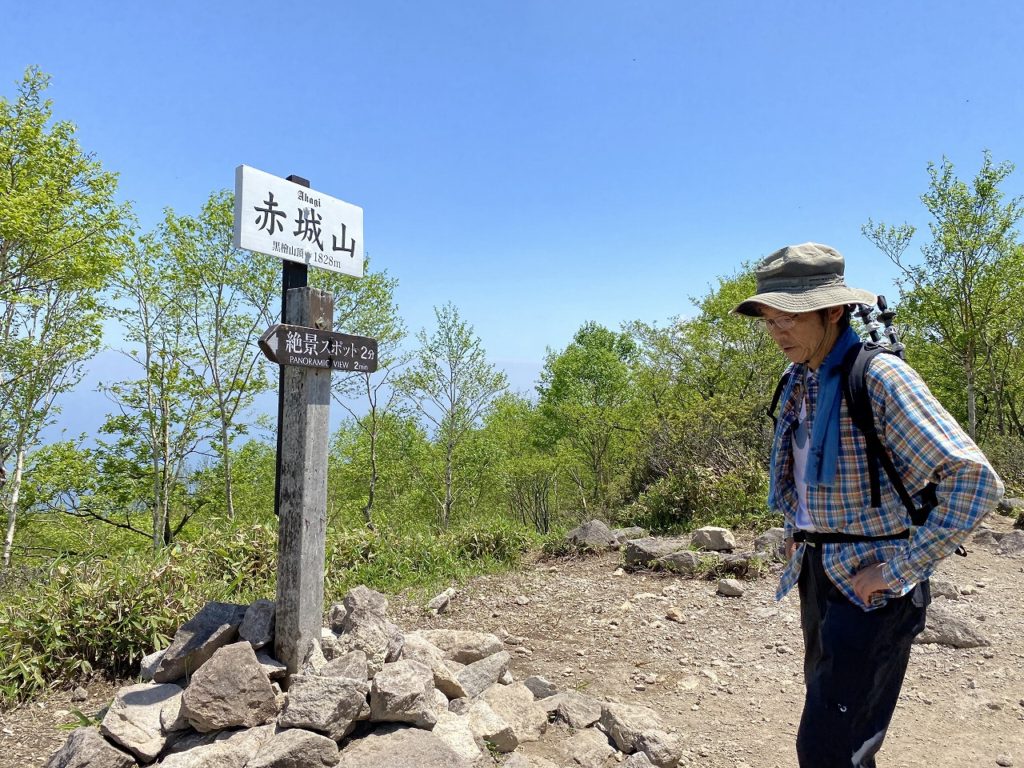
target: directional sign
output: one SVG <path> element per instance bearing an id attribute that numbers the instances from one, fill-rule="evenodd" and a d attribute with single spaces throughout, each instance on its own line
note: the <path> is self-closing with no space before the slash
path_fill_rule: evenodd
<path id="1" fill-rule="evenodd" d="M 239 248 L 260 252 L 283 259 L 359 277 L 363 275 L 363 209 L 309 188 L 241 164 L 236 170 L 234 229 L 234 245 Z"/>
<path id="2" fill-rule="evenodd" d="M 259 347 L 271 361 L 278 364 L 342 371 L 372 372 L 377 370 L 377 341 L 371 338 L 325 331 L 314 328 L 284 324 L 274 324 L 259 339 Z"/>

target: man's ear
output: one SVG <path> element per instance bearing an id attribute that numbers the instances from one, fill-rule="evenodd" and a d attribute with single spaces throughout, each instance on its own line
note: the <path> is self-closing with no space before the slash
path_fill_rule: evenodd
<path id="1" fill-rule="evenodd" d="M 827 312 L 828 322 L 832 324 L 837 323 L 844 313 L 845 309 L 843 306 L 835 306 L 827 308 Z"/>

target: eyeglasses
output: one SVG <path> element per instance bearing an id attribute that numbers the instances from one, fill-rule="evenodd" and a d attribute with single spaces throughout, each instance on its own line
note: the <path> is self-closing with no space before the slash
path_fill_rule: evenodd
<path id="1" fill-rule="evenodd" d="M 755 322 L 768 332 L 778 331 L 785 332 L 793 328 L 797 321 L 798 317 L 792 313 L 787 315 L 781 315 L 775 318 L 757 317 Z"/>

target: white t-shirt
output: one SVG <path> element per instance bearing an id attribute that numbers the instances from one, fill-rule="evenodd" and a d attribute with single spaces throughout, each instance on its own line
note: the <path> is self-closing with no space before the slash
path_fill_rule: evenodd
<path id="1" fill-rule="evenodd" d="M 797 528 L 814 531 L 814 526 L 810 518 L 807 507 L 807 494 L 806 471 L 809 453 L 810 433 L 807 422 L 807 407 L 805 398 L 801 398 L 798 420 L 792 433 L 793 474 L 798 500 L 795 523 Z"/>

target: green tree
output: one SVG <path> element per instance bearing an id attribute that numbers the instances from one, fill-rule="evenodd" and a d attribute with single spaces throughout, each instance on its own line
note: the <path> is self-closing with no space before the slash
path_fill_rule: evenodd
<path id="1" fill-rule="evenodd" d="M 1001 185 L 1014 169 L 1009 162 L 994 164 L 989 152 L 985 152 L 980 170 L 969 184 L 955 176 L 953 164 L 944 157 L 940 165 L 928 164 L 929 190 L 920 198 L 933 219 L 929 224 L 931 239 L 921 247 L 922 260 L 913 262 L 905 256 L 916 229 L 908 224 L 893 226 L 868 221 L 861 230 L 900 270 L 898 283 L 901 293 L 901 320 L 911 326 L 919 344 L 907 345 L 913 360 L 922 370 L 944 376 L 946 395 L 962 388 L 966 396 L 963 411 L 971 438 L 979 438 L 979 400 L 984 398 L 995 411 L 996 430 L 1006 431 L 1009 418 L 1019 424 L 1019 369 L 1013 370 L 1014 362 L 1019 362 L 1019 335 L 1024 276 L 1016 226 L 1024 213 L 1021 196 L 1005 201 Z"/>
<path id="2" fill-rule="evenodd" d="M 27 69 L 13 102 L 0 96 L 0 252 L 0 496 L 8 518 L 3 557 L 4 566 L 10 562 L 26 454 L 37 442 L 41 432 L 58 410 L 57 398 L 81 381 L 84 363 L 99 349 L 103 304 L 95 300 L 120 261 L 118 244 L 127 210 L 113 202 L 117 176 L 108 172 L 78 144 L 73 123 L 53 120 L 52 102 L 43 96 L 50 79 L 36 68 Z M 14 456 L 14 475 L 4 484 L 4 465 Z"/>
<path id="3" fill-rule="evenodd" d="M 472 478 L 464 471 L 473 459 L 471 434 L 485 414 L 493 398 L 507 388 L 507 378 L 488 362 L 480 339 L 461 317 L 452 303 L 435 308 L 436 328 L 429 336 L 424 329 L 417 334 L 419 345 L 413 355 L 411 368 L 396 383 L 407 402 L 432 429 L 434 441 L 441 454 L 439 483 L 429 482 L 428 487 L 438 505 L 440 526 L 447 530 L 455 506 L 468 489 L 473 488 Z"/>
<path id="4" fill-rule="evenodd" d="M 368 447 L 368 466 L 366 474 L 366 500 L 362 507 L 363 520 L 368 527 L 374 528 L 373 513 L 381 470 L 378 444 L 386 421 L 395 413 L 400 402 L 399 391 L 394 387 L 395 380 L 410 357 L 399 348 L 407 333 L 394 298 L 397 281 L 385 272 L 371 273 L 368 260 L 364 265 L 364 277 L 356 279 L 340 275 L 327 282 L 327 287 L 335 290 L 336 317 L 335 326 L 340 332 L 367 336 L 375 339 L 378 345 L 377 370 L 371 373 L 336 374 L 332 380 L 332 398 L 347 411 L 356 427 L 364 433 Z"/>
<path id="5" fill-rule="evenodd" d="M 182 480 L 189 468 L 188 463 L 216 434 L 217 413 L 208 387 L 209 363 L 196 346 L 189 330 L 187 304 L 177 293 L 173 266 L 165 257 L 157 236 L 147 234 L 131 251 L 124 268 L 116 278 L 115 295 L 127 348 L 122 352 L 137 366 L 139 377 L 101 386 L 118 410 L 107 418 L 100 433 L 114 437 L 112 441 L 100 441 L 101 450 L 131 464 L 131 472 L 148 478 L 149 490 L 145 504 L 150 513 L 152 545 L 157 550 L 169 544 L 197 510 L 184 511 L 175 525 L 172 519 Z"/>
<path id="6" fill-rule="evenodd" d="M 539 408 L 519 394 L 505 393 L 496 399 L 493 407 L 485 420 L 485 428 L 497 456 L 493 471 L 504 494 L 504 501 L 512 517 L 542 533 L 550 532 L 558 513 L 558 460 L 553 453 L 543 448 L 543 421 Z"/>
<path id="7" fill-rule="evenodd" d="M 561 449 L 565 466 L 575 487 L 585 514 L 589 514 L 591 504 L 606 514 L 609 508 L 611 478 L 621 466 L 626 447 L 636 431 L 635 419 L 630 410 L 632 399 L 632 375 L 636 346 L 628 334 L 614 332 L 590 321 L 577 330 L 571 343 L 561 352 L 548 352 L 538 387 L 540 411 L 546 421 L 552 446 Z"/>
<path id="8" fill-rule="evenodd" d="M 635 521 L 656 528 L 680 528 L 717 518 L 732 525 L 759 514 L 763 507 L 771 423 L 764 410 L 785 363 L 771 339 L 745 318 L 730 315 L 730 309 L 755 291 L 753 273 L 746 271 L 722 279 L 702 297 L 691 299 L 698 311 L 692 318 L 677 318 L 665 328 L 636 323 L 629 328 L 638 346 L 635 380 L 644 418 L 640 423 L 643 432 L 631 471 L 631 492 L 634 502 L 629 514 Z"/>
<path id="9" fill-rule="evenodd" d="M 233 489 L 233 442 L 247 431 L 242 416 L 258 394 L 270 388 L 269 370 L 257 346 L 257 339 L 273 321 L 279 287 L 277 259 L 233 247 L 233 195 L 224 191 L 210 196 L 197 217 L 178 216 L 168 209 L 160 231 L 161 258 L 169 266 L 165 274 L 181 304 L 182 317 L 190 344 L 206 378 L 207 388 L 214 407 L 217 436 L 213 444 L 222 476 L 224 502 L 229 519 L 235 516 Z"/>

